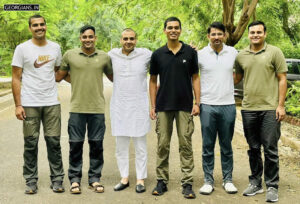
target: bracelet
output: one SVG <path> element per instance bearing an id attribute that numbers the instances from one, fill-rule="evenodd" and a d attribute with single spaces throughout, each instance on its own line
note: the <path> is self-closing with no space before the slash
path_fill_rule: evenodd
<path id="1" fill-rule="evenodd" d="M 23 105 L 17 105 L 14 107 L 18 107 Z"/>
<path id="2" fill-rule="evenodd" d="M 150 109 L 155 109 L 157 107 L 153 107 Z"/>
<path id="3" fill-rule="evenodd" d="M 195 102 L 194 105 L 200 106 L 200 103 Z"/>

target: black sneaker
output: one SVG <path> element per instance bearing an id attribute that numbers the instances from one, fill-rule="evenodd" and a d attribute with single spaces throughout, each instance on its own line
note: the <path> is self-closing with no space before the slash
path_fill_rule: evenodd
<path id="1" fill-rule="evenodd" d="M 26 184 L 25 193 L 26 194 L 36 194 L 37 192 L 38 186 L 37 188 L 37 183 L 35 182 L 31 182 L 33 183 Z"/>
<path id="2" fill-rule="evenodd" d="M 192 188 L 192 185 L 190 184 L 184 184 L 183 187 L 182 194 L 184 194 L 184 198 L 191 199 L 192 199 L 196 198 L 195 194 Z"/>
<path id="3" fill-rule="evenodd" d="M 61 193 L 65 191 L 64 187 L 62 185 L 63 182 L 61 181 L 53 181 L 51 185 L 50 184 L 50 188 L 54 191 L 53 192 L 57 193 Z"/>
<path id="4" fill-rule="evenodd" d="M 163 181 L 164 180 L 158 180 L 157 185 L 153 190 L 152 193 L 152 195 L 159 196 L 164 194 L 164 192 L 168 191 L 167 186 Z"/>

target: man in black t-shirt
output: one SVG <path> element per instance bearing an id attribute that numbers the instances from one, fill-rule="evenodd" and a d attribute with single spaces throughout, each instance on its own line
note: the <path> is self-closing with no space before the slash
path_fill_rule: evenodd
<path id="1" fill-rule="evenodd" d="M 180 41 L 179 37 L 181 33 L 181 23 L 179 19 L 175 17 L 169 17 L 164 24 L 164 31 L 168 40 L 167 44 L 155 51 L 152 55 L 150 63 L 150 90 L 151 106 L 150 115 L 151 119 L 157 119 L 156 128 L 158 139 L 156 175 L 157 173 L 157 184 L 152 193 L 154 195 L 161 195 L 167 191 L 167 185 L 169 178 L 169 169 L 168 164 L 170 143 L 173 127 L 173 121 L 176 120 L 176 124 L 179 143 L 179 149 L 181 165 L 182 177 L 181 183 L 183 187 L 183 193 L 185 198 L 196 198 L 192 188 L 193 180 L 192 171 L 194 167 L 192 144 L 191 136 L 194 130 L 193 116 L 199 115 L 200 91 L 200 82 L 198 64 L 197 53 L 194 49 Z M 158 91 L 157 88 L 157 78 L 158 74 L 160 80 Z M 194 88 L 195 102 L 193 105 L 193 90 Z"/>

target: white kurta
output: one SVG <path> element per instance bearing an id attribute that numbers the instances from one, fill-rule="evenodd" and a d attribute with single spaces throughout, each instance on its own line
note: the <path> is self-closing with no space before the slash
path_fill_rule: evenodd
<path id="1" fill-rule="evenodd" d="M 112 135 L 115 136 L 119 136 L 140 137 L 146 135 L 150 129 L 149 108 L 149 104 L 147 82 L 147 72 L 152 52 L 145 48 L 135 48 L 128 56 L 123 54 L 121 48 L 115 48 L 108 53 L 111 58 L 113 70 L 113 91 L 110 104 L 110 111 Z"/>

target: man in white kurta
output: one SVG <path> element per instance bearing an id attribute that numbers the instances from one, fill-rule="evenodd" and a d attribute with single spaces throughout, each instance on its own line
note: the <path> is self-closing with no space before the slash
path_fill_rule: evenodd
<path id="1" fill-rule="evenodd" d="M 123 190 L 129 186 L 129 148 L 130 138 L 134 141 L 136 157 L 135 160 L 137 183 L 136 181 L 136 192 L 139 193 L 145 192 L 144 180 L 147 176 L 147 153 L 146 134 L 150 131 L 149 108 L 149 103 L 147 89 L 147 78 L 148 66 L 152 52 L 145 48 L 135 48 L 137 40 L 135 31 L 127 27 L 122 33 L 121 41 L 122 47 L 113 49 L 108 53 L 112 60 L 113 72 L 113 92 L 110 105 L 111 123 L 112 135 L 116 137 L 116 154 L 118 166 L 122 180 L 114 188 L 115 191 Z"/>

